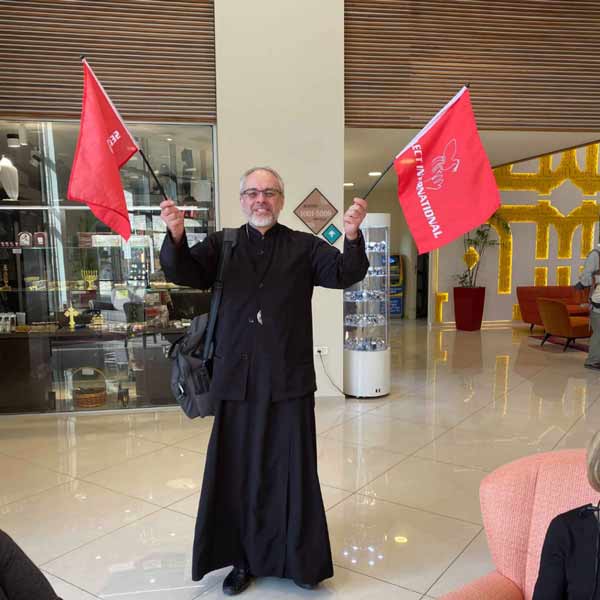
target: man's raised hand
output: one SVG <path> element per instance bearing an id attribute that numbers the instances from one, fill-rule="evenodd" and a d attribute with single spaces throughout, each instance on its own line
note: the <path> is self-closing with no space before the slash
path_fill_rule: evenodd
<path id="1" fill-rule="evenodd" d="M 184 226 L 184 213 L 180 211 L 172 200 L 168 199 L 160 203 L 161 213 L 161 217 L 167 226 L 175 243 L 179 244 L 183 237 L 185 231 Z"/>

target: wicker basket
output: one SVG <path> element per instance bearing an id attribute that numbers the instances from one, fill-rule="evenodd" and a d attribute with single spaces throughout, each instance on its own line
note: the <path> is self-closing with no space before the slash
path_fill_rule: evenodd
<path id="1" fill-rule="evenodd" d="M 107 398 L 105 377 L 103 372 L 99 369 L 88 367 L 76 369 L 73 373 L 73 397 L 75 404 L 78 408 L 88 409 L 102 407 L 106 402 Z M 100 375 L 103 381 L 100 383 L 96 376 L 92 379 L 85 379 L 84 371 L 94 371 L 95 375 Z M 80 375 L 77 381 L 77 375 Z"/>

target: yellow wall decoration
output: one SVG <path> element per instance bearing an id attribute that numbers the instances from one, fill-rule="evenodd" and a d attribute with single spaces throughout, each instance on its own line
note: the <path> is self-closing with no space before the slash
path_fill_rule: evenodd
<path id="1" fill-rule="evenodd" d="M 513 304 L 512 315 L 512 320 L 514 321 L 518 321 L 522 320 L 522 317 L 520 307 L 518 303 L 517 304 Z"/>
<path id="2" fill-rule="evenodd" d="M 498 281 L 497 294 L 510 294 L 512 285 L 512 268 L 513 248 L 512 229 L 507 231 L 502 228 L 497 226 L 494 222 L 490 223 L 497 233 L 500 244 L 498 255 Z"/>
<path id="3" fill-rule="evenodd" d="M 443 323 L 443 305 L 448 302 L 448 297 L 449 297 L 447 292 L 436 292 L 436 298 L 435 315 L 436 323 Z"/>
<path id="4" fill-rule="evenodd" d="M 552 225 L 558 233 L 558 244 L 557 259 L 573 259 L 572 244 L 575 231 L 581 225 L 581 258 L 585 258 L 593 247 L 594 228 L 598 220 L 600 212 L 596 200 L 583 200 L 582 204 L 571 211 L 568 215 L 564 215 L 546 199 L 540 199 L 536 205 L 503 205 L 497 213 L 509 223 L 531 223 L 536 225 L 536 259 L 540 260 L 549 259 L 549 230 Z M 499 251 L 498 266 L 499 270 L 498 281 L 498 294 L 507 294 L 511 292 L 512 282 L 512 231 L 506 232 L 497 229 L 501 243 Z"/>
<path id="5" fill-rule="evenodd" d="M 560 286 L 567 286 L 571 285 L 571 265 L 565 266 L 558 266 L 556 269 L 556 284 Z"/>
<path id="6" fill-rule="evenodd" d="M 548 286 L 548 267 L 535 267 L 534 284 L 536 286 Z"/>
<path id="7" fill-rule="evenodd" d="M 552 155 L 545 155 L 540 158 L 538 171 L 534 173 L 513 173 L 513 164 L 497 167 L 494 171 L 499 190 L 516 191 L 535 191 L 542 195 L 548 195 L 555 189 L 568 180 L 581 189 L 584 195 L 593 195 L 600 191 L 600 175 L 598 166 L 599 150 L 599 144 L 591 144 L 585 148 L 585 167 L 582 171 L 577 163 L 576 149 L 568 150 L 562 153 L 561 159 L 556 169 L 552 170 Z"/>
<path id="8" fill-rule="evenodd" d="M 536 260 L 547 260 L 549 256 L 550 226 L 555 228 L 558 238 L 557 259 L 573 259 L 572 245 L 575 231 L 581 226 L 580 258 L 585 258 L 592 249 L 594 241 L 594 229 L 600 215 L 599 206 L 594 198 L 585 198 L 580 205 L 565 215 L 546 198 L 539 198 L 536 205 L 503 205 L 498 212 L 503 219 L 510 223 L 531 223 L 536 225 Z M 592 196 L 600 192 L 600 174 L 598 165 L 600 144 L 593 144 L 585 147 L 585 167 L 582 171 L 578 165 L 576 148 L 562 153 L 560 161 L 556 169 L 552 169 L 552 155 L 547 155 L 540 158 L 538 171 L 533 173 L 513 173 L 513 165 L 500 166 L 494 170 L 499 189 L 505 191 L 534 191 L 546 196 L 563 183 L 568 180 L 581 189 L 586 196 Z M 512 232 L 505 232 L 496 228 L 500 242 L 498 265 L 498 294 L 509 294 L 512 290 Z M 536 268 L 536 285 L 540 276 Z"/>
<path id="9" fill-rule="evenodd" d="M 546 199 L 539 199 L 537 205 L 511 205 L 503 206 L 500 210 L 501 214 L 510 215 L 511 222 L 528 222 L 537 224 L 536 239 L 536 259 L 549 259 L 549 229 L 551 225 L 556 229 L 558 236 L 558 245 L 557 258 L 564 259 L 572 259 L 572 243 L 575 230 L 581 225 L 581 253 L 584 258 L 593 247 L 593 232 L 599 216 L 598 204 L 595 200 L 583 200 L 581 205 L 572 210 L 568 215 L 564 215 Z"/>

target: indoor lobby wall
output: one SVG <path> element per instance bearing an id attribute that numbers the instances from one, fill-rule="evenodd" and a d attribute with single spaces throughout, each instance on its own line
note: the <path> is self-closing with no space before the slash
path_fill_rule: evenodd
<path id="1" fill-rule="evenodd" d="M 257 0 L 250 3 L 237 0 L 219 0 L 215 5 L 217 116 L 220 227 L 238 226 L 242 221 L 239 202 L 239 175 L 252 166 L 268 164 L 280 172 L 286 184 L 286 204 L 280 222 L 294 229 L 309 231 L 292 211 L 316 186 L 339 211 L 333 222 L 342 231 L 344 155 L 344 0 L 305 0 L 301 3 L 291 0 Z M 316 289 L 313 301 L 314 344 L 329 347 L 325 362 L 334 381 L 340 386 L 343 379 L 343 307 L 341 291 Z M 339 394 L 326 379 L 322 366 L 316 361 L 318 396 Z"/>
<path id="2" fill-rule="evenodd" d="M 517 309 L 516 287 L 538 285 L 572 285 L 577 282 L 579 271 L 587 254 L 597 241 L 598 206 L 597 202 L 600 180 L 599 145 L 595 144 L 569 151 L 556 153 L 494 170 L 501 194 L 502 206 L 499 213 L 510 225 L 511 233 L 505 237 L 503 246 L 488 249 L 482 262 L 478 284 L 486 287 L 484 321 L 501 321 L 520 320 Z M 462 238 L 439 250 L 438 277 L 438 293 L 448 293 L 448 302 L 443 304 L 443 322 L 454 322 L 452 289 L 455 284 L 454 275 L 464 270 Z M 435 304 L 435 280 L 432 287 L 432 303 Z M 547 238 L 544 230 L 548 224 Z"/>

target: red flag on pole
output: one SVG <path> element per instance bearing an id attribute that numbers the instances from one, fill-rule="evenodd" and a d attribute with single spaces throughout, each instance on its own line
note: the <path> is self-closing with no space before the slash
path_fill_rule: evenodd
<path id="1" fill-rule="evenodd" d="M 493 172 L 479 136 L 470 100 L 469 90 L 464 86 L 456 95 L 395 158 L 394 164 L 398 177 L 398 196 L 408 225 L 420 254 L 425 253 L 448 243 L 485 222 L 500 207 L 500 197 Z"/>
<path id="2" fill-rule="evenodd" d="M 84 82 L 80 130 L 66 198 L 87 204 L 96 217 L 128 241 L 131 234 L 130 222 L 119 170 L 138 149 L 137 145 L 108 96 L 87 62 L 83 58 Z"/>

